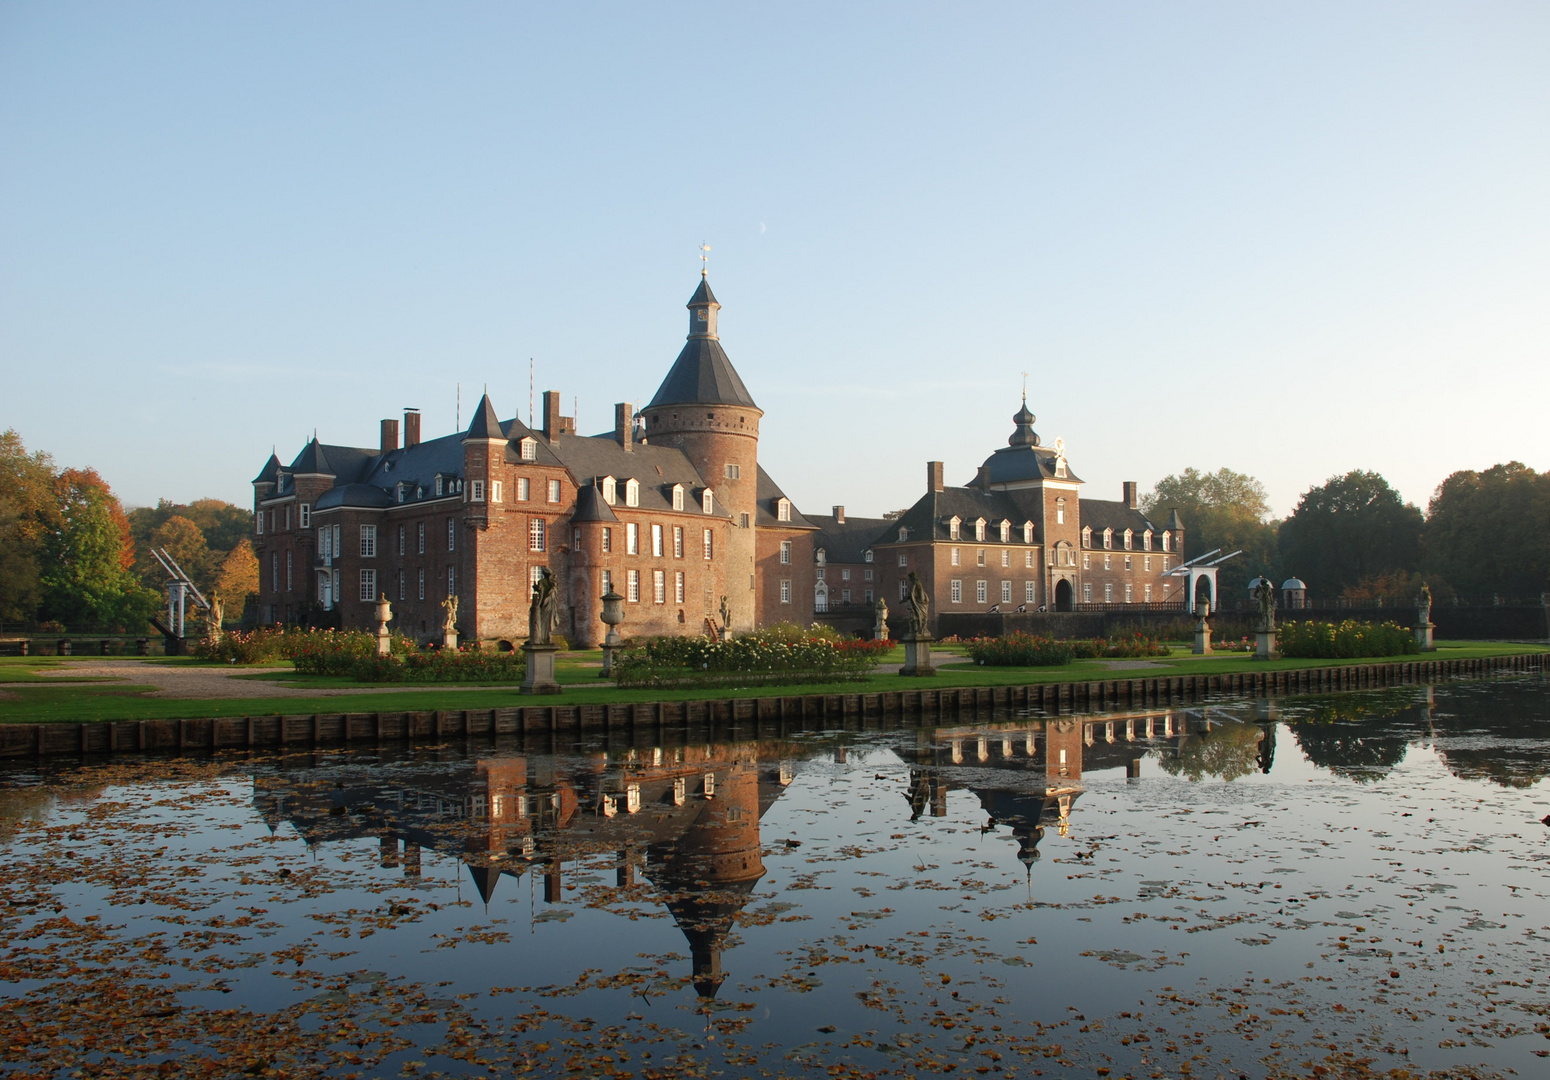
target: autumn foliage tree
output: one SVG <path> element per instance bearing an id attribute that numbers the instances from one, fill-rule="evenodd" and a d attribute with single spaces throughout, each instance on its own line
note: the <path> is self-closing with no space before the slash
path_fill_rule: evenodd
<path id="1" fill-rule="evenodd" d="M 43 564 L 40 579 L 43 618 L 72 626 L 123 627 L 142 624 L 156 605 L 157 597 L 143 586 L 133 572 L 134 550 L 128 522 L 112 490 L 94 470 L 65 469 L 54 480 L 54 512 L 58 515 L 43 541 Z"/>
<path id="2" fill-rule="evenodd" d="M 1217 575 L 1220 595 L 1228 599 L 1246 594 L 1248 579 L 1269 571 L 1276 554 L 1276 530 L 1270 520 L 1267 494 L 1263 484 L 1253 477 L 1223 467 L 1212 474 L 1187 467 L 1181 474 L 1165 476 L 1142 501 L 1143 507 L 1158 524 L 1165 522 L 1168 510 L 1177 509 L 1186 529 L 1187 556 L 1192 558 L 1220 548 L 1222 556 L 1240 549 L 1244 554 L 1223 564 Z"/>
<path id="3" fill-rule="evenodd" d="M 39 577 L 41 572 L 44 537 L 52 526 L 54 515 L 54 466 L 51 458 L 43 452 L 28 454 L 20 436 L 12 429 L 0 434 L 0 622 L 22 622 L 32 618 L 42 597 Z"/>

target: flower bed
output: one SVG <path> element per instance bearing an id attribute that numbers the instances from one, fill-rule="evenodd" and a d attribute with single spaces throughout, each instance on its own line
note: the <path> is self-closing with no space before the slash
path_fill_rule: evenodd
<path id="1" fill-rule="evenodd" d="M 361 682 L 419 683 L 510 683 L 523 681 L 525 673 L 525 655 L 520 651 L 496 652 L 471 648 L 449 649 L 396 653 L 383 657 L 372 653 L 353 662 L 349 673 Z"/>
<path id="2" fill-rule="evenodd" d="M 1041 666 L 1058 666 L 1070 663 L 1075 657 L 1075 651 L 1069 642 L 1018 632 L 998 637 L 979 637 L 967 641 L 967 654 L 977 665 L 1026 667 Z"/>
<path id="3" fill-rule="evenodd" d="M 865 678 L 891 646 L 888 642 L 833 640 L 823 637 L 798 637 L 778 627 L 775 632 L 761 632 L 723 642 L 703 638 L 675 637 L 649 638 L 632 642 L 615 661 L 614 676 L 620 687 L 738 686 L 861 680 Z"/>
<path id="4" fill-rule="evenodd" d="M 1302 658 L 1367 658 L 1414 654 L 1420 651 L 1413 632 L 1392 622 L 1379 624 L 1346 620 L 1338 624 L 1327 622 L 1288 622 L 1280 628 L 1278 640 L 1282 656 Z"/>

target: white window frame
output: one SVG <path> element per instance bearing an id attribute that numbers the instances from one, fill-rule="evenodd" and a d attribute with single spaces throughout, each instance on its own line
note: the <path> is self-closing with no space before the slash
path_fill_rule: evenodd
<path id="1" fill-rule="evenodd" d="M 674 526 L 673 531 L 673 557 L 681 560 L 684 556 L 684 528 L 681 526 Z"/>
<path id="2" fill-rule="evenodd" d="M 377 535 L 377 525 L 359 525 L 360 543 L 360 557 L 365 558 L 372 558 L 376 556 Z"/>
<path id="3" fill-rule="evenodd" d="M 303 503 L 299 505 L 298 513 L 299 517 L 298 527 L 305 530 L 310 528 L 310 504 Z"/>
<path id="4" fill-rule="evenodd" d="M 537 454 L 536 453 L 537 445 L 536 440 L 530 437 L 524 437 L 519 444 L 519 456 L 521 460 L 530 461 L 536 461 Z"/>
<path id="5" fill-rule="evenodd" d="M 711 561 L 714 556 L 714 533 L 712 529 L 706 528 L 703 532 L 703 553 L 705 561 Z"/>
<path id="6" fill-rule="evenodd" d="M 452 518 L 447 518 L 447 551 L 452 552 L 456 550 L 456 521 Z"/>
<path id="7" fill-rule="evenodd" d="M 952 547 L 950 550 L 950 565 L 956 567 L 961 565 L 961 549 L 958 547 Z"/>
<path id="8" fill-rule="evenodd" d="M 483 480 L 473 480 L 469 487 L 469 502 L 481 503 L 485 501 L 485 488 Z"/>
<path id="9" fill-rule="evenodd" d="M 788 579 L 781 579 L 780 584 L 779 595 L 781 604 L 791 604 L 791 591 L 792 582 Z"/>
<path id="10" fill-rule="evenodd" d="M 611 476 L 605 476 L 602 481 L 601 488 L 604 501 L 611 506 L 616 504 L 617 496 L 617 482 L 615 478 Z"/>
<path id="11" fill-rule="evenodd" d="M 626 524 L 626 554 L 631 555 L 639 555 L 639 525 L 633 521 Z"/>
<path id="12" fill-rule="evenodd" d="M 418 589 L 417 596 L 422 602 L 425 598 L 425 570 L 423 567 L 418 569 Z"/>
<path id="13" fill-rule="evenodd" d="M 531 496 L 531 480 L 527 477 L 519 477 L 517 481 L 517 486 L 516 495 L 517 501 L 529 501 Z"/>
<path id="14" fill-rule="evenodd" d="M 490 501 L 497 504 L 503 502 L 503 481 L 490 481 Z"/>
<path id="15" fill-rule="evenodd" d="M 975 585 L 975 589 L 976 603 L 982 605 L 988 601 L 988 582 L 984 580 L 976 580 Z"/>
<path id="16" fill-rule="evenodd" d="M 1061 525 L 1065 524 L 1066 501 L 1063 496 L 1056 499 L 1056 524 Z"/>
<path id="17" fill-rule="evenodd" d="M 447 570 L 447 596 L 449 597 L 457 595 L 456 569 L 455 565 L 448 565 Z"/>
<path id="18" fill-rule="evenodd" d="M 639 507 L 639 494 L 640 486 L 638 480 L 631 478 L 626 481 L 625 490 L 625 498 L 626 506 L 631 507 Z"/>
<path id="19" fill-rule="evenodd" d="M 545 552 L 547 543 L 547 523 L 545 518 L 535 516 L 529 519 L 529 552 Z"/>
<path id="20" fill-rule="evenodd" d="M 1035 603 L 1037 595 L 1036 590 L 1036 581 L 1029 580 L 1025 582 L 1025 593 L 1024 602 L 1030 604 Z"/>
<path id="21" fill-rule="evenodd" d="M 626 601 L 632 603 L 638 603 L 640 598 L 640 580 L 639 571 L 635 569 L 628 569 L 627 574 L 627 586 Z"/>
<path id="22" fill-rule="evenodd" d="M 685 603 L 686 588 L 685 587 L 685 573 L 682 571 L 676 571 L 674 578 L 674 589 L 675 603 L 680 604 Z"/>
<path id="23" fill-rule="evenodd" d="M 666 578 L 665 571 L 660 569 L 653 569 L 652 577 L 653 603 L 658 604 L 666 604 Z"/>
<path id="24" fill-rule="evenodd" d="M 954 579 L 950 581 L 950 603 L 962 603 L 962 581 L 959 579 Z"/>
<path id="25" fill-rule="evenodd" d="M 1001 603 L 1010 603 L 1012 599 L 1012 582 L 1004 579 L 1001 583 Z"/>
<path id="26" fill-rule="evenodd" d="M 376 569 L 360 569 L 359 574 L 359 597 L 361 601 L 366 602 L 374 601 L 377 597 L 376 586 Z"/>
<path id="27" fill-rule="evenodd" d="M 547 501 L 552 504 L 558 504 L 562 501 L 563 493 L 561 480 L 550 478 L 547 483 Z"/>
<path id="28" fill-rule="evenodd" d="M 792 561 L 792 541 L 780 541 L 779 556 L 779 563 L 783 565 L 789 565 Z"/>
<path id="29" fill-rule="evenodd" d="M 778 521 L 783 522 L 791 522 L 791 502 L 787 499 L 783 497 L 777 501 L 777 511 L 776 516 Z"/>
<path id="30" fill-rule="evenodd" d="M 651 536 L 652 556 L 655 558 L 662 558 L 664 554 L 664 535 L 663 526 L 660 524 L 653 523 L 651 527 Z"/>
<path id="31" fill-rule="evenodd" d="M 426 550 L 426 535 L 425 524 L 424 521 L 417 523 L 417 554 L 424 555 Z"/>
<path id="32" fill-rule="evenodd" d="M 672 509 L 680 512 L 684 510 L 684 487 L 680 484 L 673 484 L 671 491 Z"/>

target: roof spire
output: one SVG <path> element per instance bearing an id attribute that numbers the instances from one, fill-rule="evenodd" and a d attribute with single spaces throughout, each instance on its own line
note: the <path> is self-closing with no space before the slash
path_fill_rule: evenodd
<path id="1" fill-rule="evenodd" d="M 1040 440 L 1032 425 L 1036 420 L 1035 415 L 1027 408 L 1025 388 L 1022 406 L 1013 417 L 1016 428 L 1008 440 L 1008 446 L 1040 446 Z"/>
<path id="2" fill-rule="evenodd" d="M 700 246 L 700 253 L 699 257 L 702 264 L 702 278 L 708 277 L 708 256 L 711 249 L 710 244 L 702 242 Z"/>

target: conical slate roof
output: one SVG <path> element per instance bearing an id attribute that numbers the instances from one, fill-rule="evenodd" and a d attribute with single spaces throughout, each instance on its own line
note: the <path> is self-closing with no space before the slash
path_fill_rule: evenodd
<path id="1" fill-rule="evenodd" d="M 579 487 L 577 494 L 576 507 L 571 520 L 576 523 L 593 522 L 617 522 L 618 518 L 613 510 L 604 499 L 598 486 L 594 483 Z"/>
<path id="2" fill-rule="evenodd" d="M 263 483 L 277 484 L 281 464 L 276 454 L 272 453 L 270 457 L 258 476 L 254 478 L 253 484 Z"/>
<path id="3" fill-rule="evenodd" d="M 691 332 L 685 345 L 647 408 L 678 404 L 722 404 L 758 408 L 716 337 L 713 319 L 705 322 L 703 331 Z M 720 307 L 703 276 L 700 285 L 686 306 L 692 310 L 713 305 Z"/>
<path id="4" fill-rule="evenodd" d="M 507 439 L 494 408 L 486 392 L 482 397 L 474 412 L 473 419 L 463 439 L 467 440 L 503 440 Z"/>
<path id="5" fill-rule="evenodd" d="M 691 308 L 708 304 L 719 304 L 708 284 L 708 278 L 702 275 L 702 280 L 696 291 L 685 306 Z"/>
<path id="6" fill-rule="evenodd" d="M 335 476 L 336 474 L 330 466 L 322 447 L 315 436 L 293 462 L 290 471 L 294 474 Z"/>

